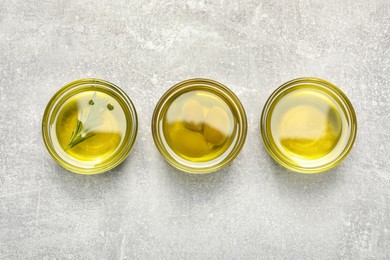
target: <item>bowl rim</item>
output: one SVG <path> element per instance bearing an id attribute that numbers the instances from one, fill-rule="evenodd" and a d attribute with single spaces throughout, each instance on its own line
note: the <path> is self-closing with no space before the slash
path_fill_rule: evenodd
<path id="1" fill-rule="evenodd" d="M 310 174 L 313 173 L 317 173 L 329 170 L 342 162 L 350 152 L 354 144 L 357 134 L 357 120 L 356 113 L 351 102 L 343 91 L 333 84 L 323 79 L 312 77 L 303 77 L 301 78 L 297 78 L 284 83 L 275 90 L 273 92 L 268 98 L 263 108 L 260 120 L 260 130 L 264 145 L 267 151 L 276 162 L 289 170 L 297 172 Z M 298 85 L 307 83 L 313 83 L 326 89 L 332 91 L 346 109 L 345 114 L 350 120 L 351 127 L 350 130 L 350 135 L 348 141 L 339 156 L 338 156 L 333 160 L 326 164 L 315 167 L 303 167 L 292 164 L 283 159 L 271 144 L 271 134 L 267 130 L 267 122 L 270 108 L 274 106 L 276 99 L 288 89 Z"/>
<path id="2" fill-rule="evenodd" d="M 177 83 L 167 90 L 161 97 L 156 105 L 153 113 L 151 125 L 153 139 L 157 148 L 166 161 L 175 168 L 184 172 L 196 174 L 204 174 L 214 172 L 224 167 L 236 158 L 244 146 L 247 134 L 247 119 L 245 110 L 239 99 L 234 93 L 234 92 L 224 85 L 223 84 L 213 80 L 204 78 L 192 78 Z M 224 160 L 214 165 L 208 166 L 209 167 L 197 168 L 182 164 L 173 158 L 166 149 L 161 137 L 162 134 L 159 130 L 159 122 L 165 113 L 162 113 L 164 107 L 167 101 L 178 96 L 187 89 L 192 87 L 201 85 L 202 83 L 206 86 L 211 86 L 215 88 L 215 90 L 209 92 L 214 93 L 217 91 L 232 102 L 232 108 L 234 107 L 241 120 L 239 123 L 240 130 L 237 140 L 234 144 L 234 149 L 228 154 Z"/>
<path id="3" fill-rule="evenodd" d="M 106 80 L 95 78 L 82 78 L 69 83 L 60 88 L 51 98 L 46 106 L 42 119 L 42 137 L 47 150 L 54 160 L 65 169 L 78 174 L 99 174 L 111 170 L 125 160 L 133 148 L 138 132 L 138 119 L 135 107 L 132 101 L 124 91 L 116 85 Z M 99 87 L 105 86 L 115 93 L 121 98 L 123 102 L 127 107 L 131 117 L 132 123 L 127 129 L 132 131 L 128 141 L 124 140 L 122 145 L 125 146 L 121 152 L 111 161 L 99 167 L 93 168 L 85 168 L 77 166 L 65 161 L 55 150 L 51 142 L 50 129 L 50 121 L 53 115 L 53 111 L 56 106 L 57 102 L 69 97 L 64 96 L 64 94 L 68 93 L 80 86 L 87 86 L 92 85 Z M 123 109 L 124 113 L 128 113 Z"/>

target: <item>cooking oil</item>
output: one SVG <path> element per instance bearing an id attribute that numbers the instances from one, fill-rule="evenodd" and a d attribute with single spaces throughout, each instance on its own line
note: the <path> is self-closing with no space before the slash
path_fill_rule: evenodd
<path id="1" fill-rule="evenodd" d="M 356 135 L 356 116 L 351 103 L 343 92 L 331 83 L 321 79 L 313 78 L 299 78 L 286 83 L 275 90 L 265 104 L 261 118 L 261 130 L 264 143 L 271 156 L 283 166 L 291 170 L 304 173 L 318 173 L 329 169 L 340 163 L 346 156 L 352 148 Z"/>
<path id="2" fill-rule="evenodd" d="M 155 107 L 151 123 L 153 139 L 158 149 L 167 162 L 177 169 L 190 173 L 201 174 L 213 172 L 222 168 L 235 159 L 241 150 L 245 142 L 247 131 L 247 122 L 245 110 L 238 98 L 229 88 L 218 82 L 208 79 L 196 78 L 182 81 L 176 84 L 164 93 Z"/>
<path id="3" fill-rule="evenodd" d="M 74 164 L 79 165 L 95 165 L 103 162 L 112 156 L 121 145 L 125 136 L 127 121 L 123 110 L 117 100 L 107 93 L 99 91 L 84 91 L 74 95 L 65 101 L 60 108 L 52 126 L 56 130 L 51 132 L 55 137 L 51 139 L 58 141 L 54 143 L 56 150 L 61 150 L 63 155 Z"/>
<path id="4" fill-rule="evenodd" d="M 138 127 L 137 113 L 133 104 L 124 91 L 112 83 L 101 79 L 91 78 L 85 78 L 68 83 L 56 92 L 48 103 L 42 118 L 42 134 L 43 140 L 49 153 L 58 164 L 70 171 L 81 174 L 97 174 L 110 170 L 122 162 L 129 154 L 134 144 L 137 135 Z"/>
<path id="5" fill-rule="evenodd" d="M 168 107 L 163 122 L 163 129 L 165 138 L 171 150 L 176 154 L 186 160 L 194 162 L 204 162 L 212 160 L 224 153 L 229 147 L 233 140 L 233 137 L 236 130 L 236 122 L 230 108 L 222 98 L 215 94 L 208 91 L 200 90 L 194 90 L 183 93 L 169 102 Z"/>
<path id="6" fill-rule="evenodd" d="M 280 99 L 272 112 L 271 130 L 275 143 L 281 150 L 286 152 L 295 157 L 312 160 L 320 158 L 330 153 L 335 147 L 339 141 L 342 135 L 342 128 L 344 117 L 341 117 L 339 111 L 340 107 L 333 100 L 330 96 L 323 93 L 317 89 L 304 87 L 291 90 Z"/>

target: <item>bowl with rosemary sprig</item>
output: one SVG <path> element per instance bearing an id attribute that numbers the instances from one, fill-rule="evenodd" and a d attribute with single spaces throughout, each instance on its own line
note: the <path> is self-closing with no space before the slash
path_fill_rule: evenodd
<path id="1" fill-rule="evenodd" d="M 138 123 L 136 111 L 132 102 L 125 92 L 112 83 L 99 79 L 81 79 L 70 83 L 61 88 L 50 100 L 45 110 L 42 121 L 42 133 L 44 142 L 49 153 L 61 166 L 70 171 L 81 174 L 96 174 L 110 170 L 122 162 L 129 154 L 134 144 L 137 134 Z"/>

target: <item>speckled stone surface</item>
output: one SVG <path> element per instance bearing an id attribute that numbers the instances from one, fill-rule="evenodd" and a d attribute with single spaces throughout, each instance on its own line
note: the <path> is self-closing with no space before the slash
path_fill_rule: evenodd
<path id="1" fill-rule="evenodd" d="M 2 0 L 0 7 L 0 259 L 390 259 L 390 4 L 389 0 L 357 1 L 225 1 L 87 1 L 63 0 L 22 1 Z M 336 84 L 346 93 L 354 105 L 358 118 L 358 136 L 353 151 L 340 166 L 324 174 L 306 175 L 289 172 L 274 162 L 263 147 L 259 132 L 259 117 L 265 101 L 275 88 L 288 80 L 304 76 L 320 77 Z M 66 83 L 84 77 L 94 77 L 106 79 L 122 87 L 133 100 L 139 115 L 139 134 L 134 149 L 126 161 L 112 171 L 96 176 L 84 176 L 70 173 L 58 166 L 45 149 L 41 136 L 41 120 L 45 106 L 53 94 Z M 227 85 L 238 95 L 247 111 L 249 130 L 246 144 L 237 159 L 225 169 L 210 175 L 197 176 L 181 173 L 166 163 L 155 147 L 151 136 L 150 123 L 153 109 L 161 95 L 176 82 L 193 77 L 211 78 Z"/>

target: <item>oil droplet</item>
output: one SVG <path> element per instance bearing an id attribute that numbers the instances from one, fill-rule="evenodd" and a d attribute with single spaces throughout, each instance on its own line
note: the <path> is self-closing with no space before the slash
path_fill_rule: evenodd
<path id="1" fill-rule="evenodd" d="M 111 104 L 107 104 L 107 107 L 111 112 L 114 108 L 115 107 Z"/>

